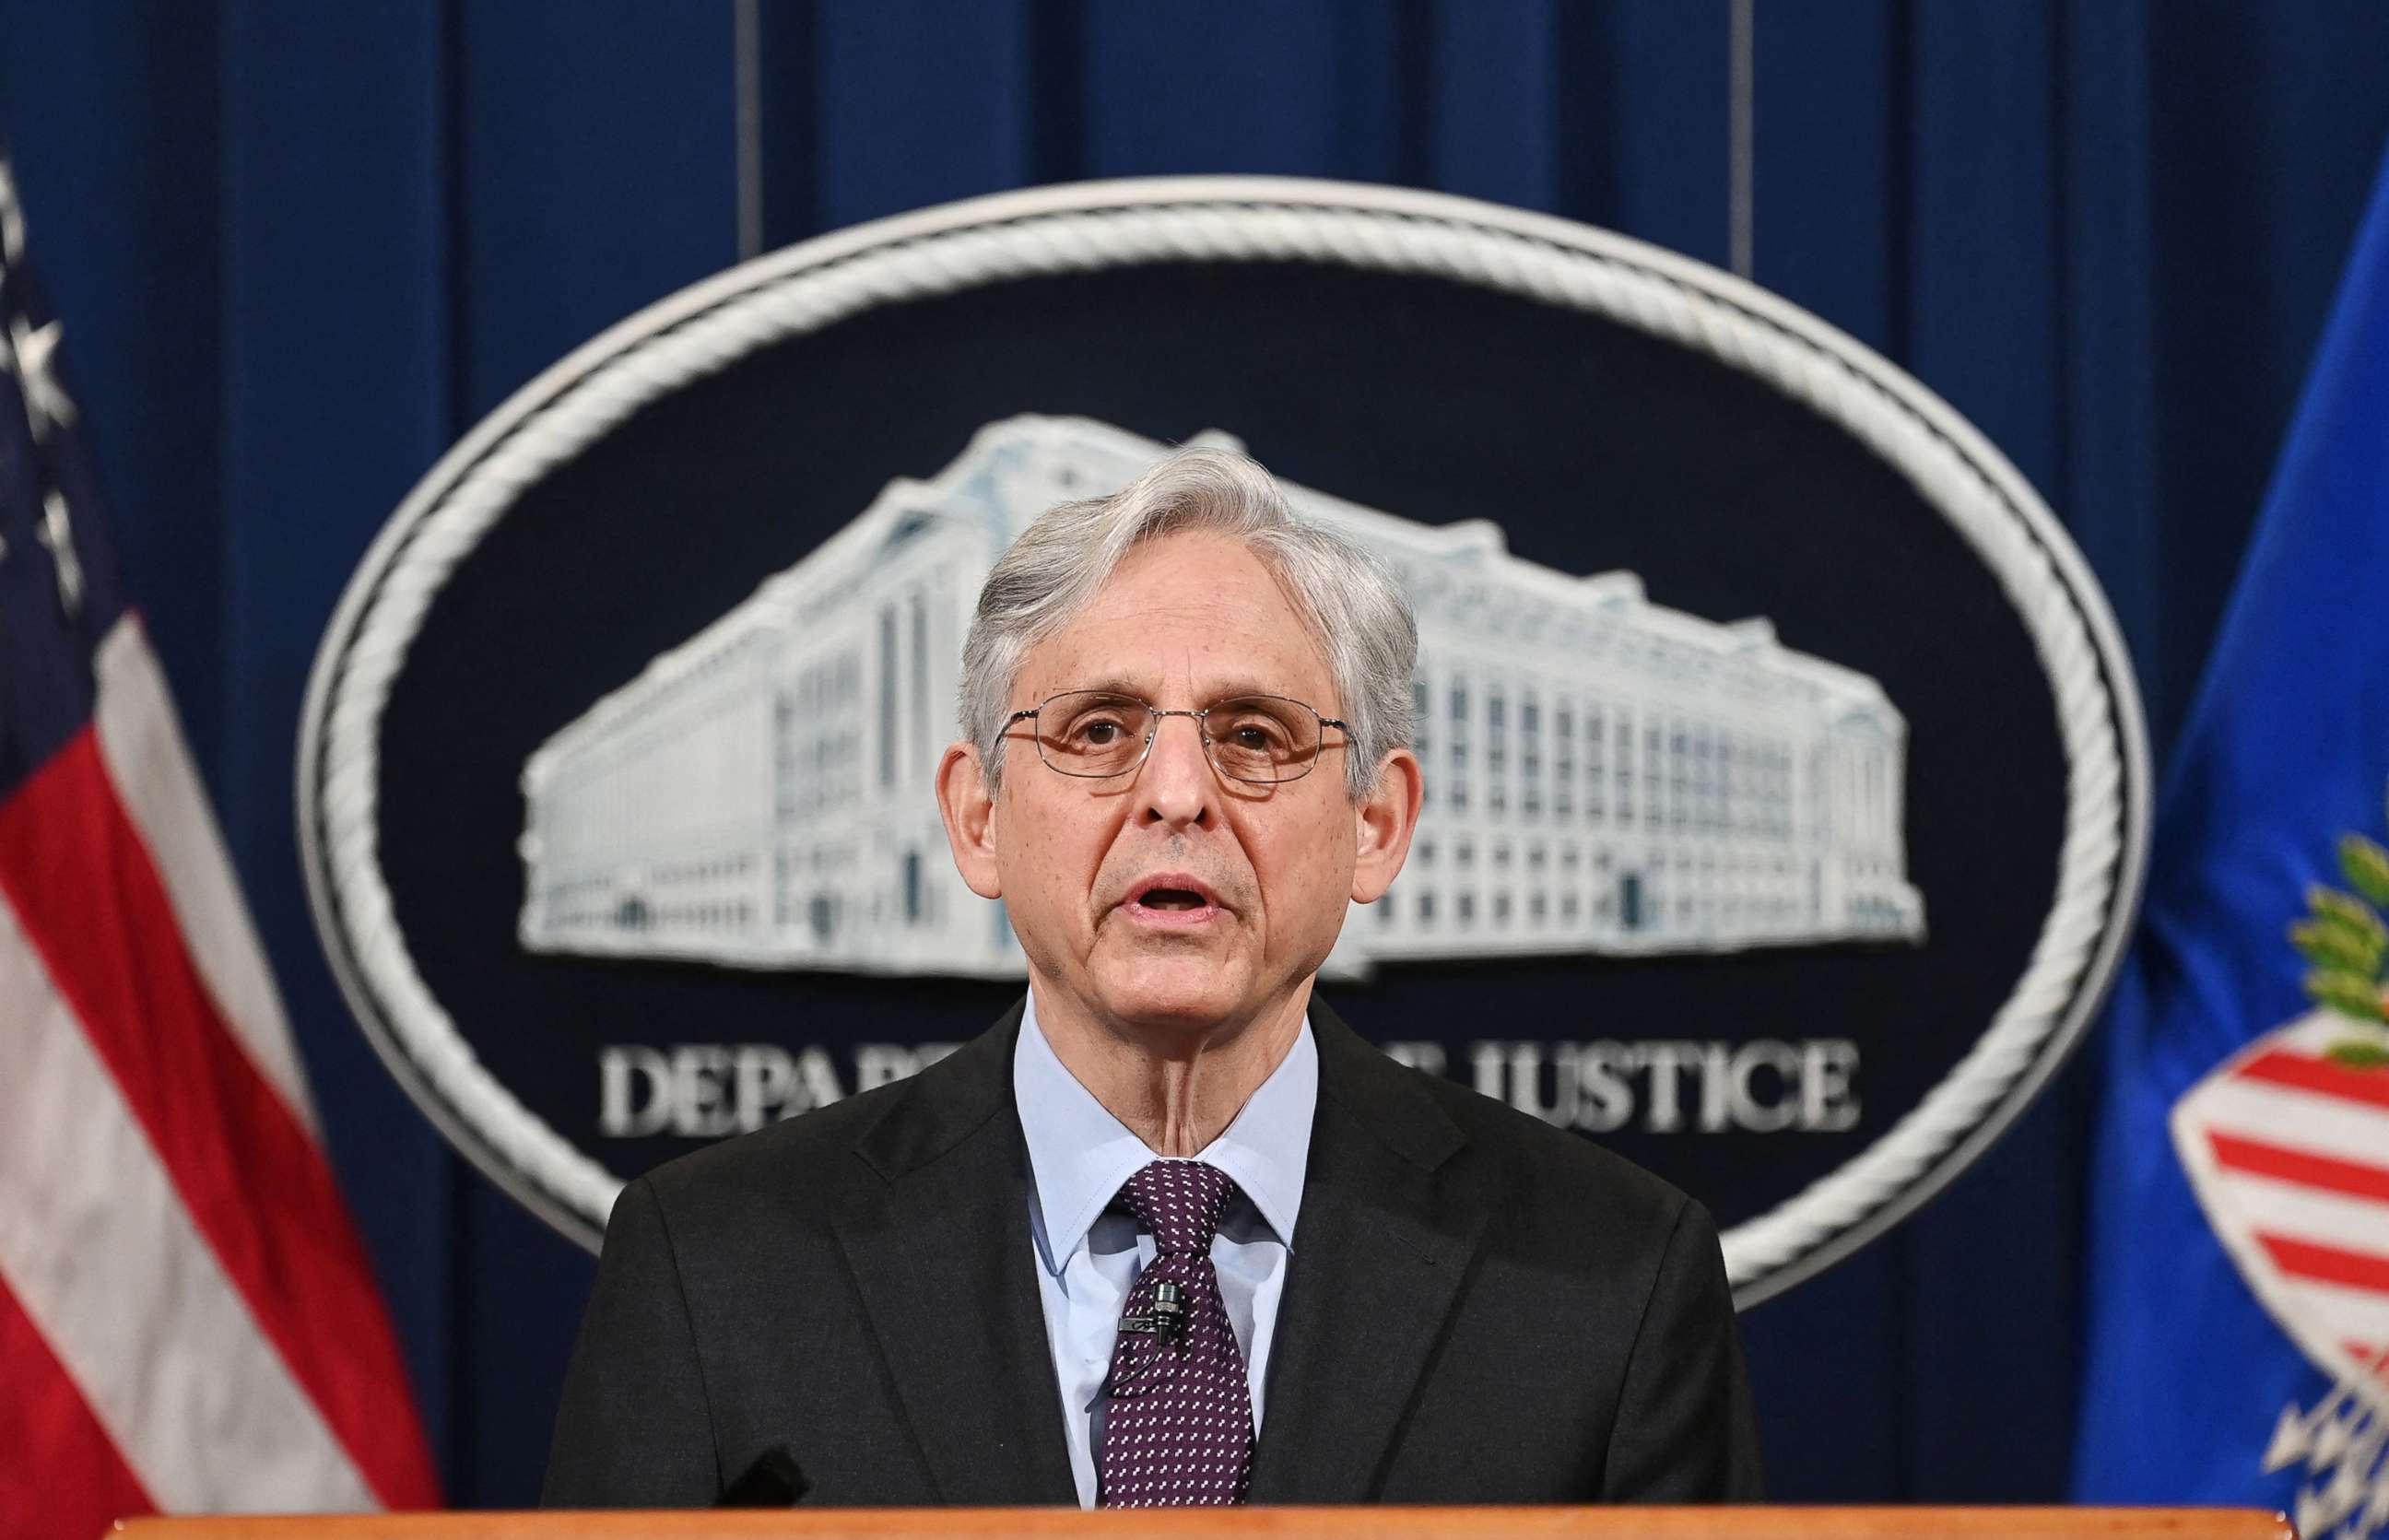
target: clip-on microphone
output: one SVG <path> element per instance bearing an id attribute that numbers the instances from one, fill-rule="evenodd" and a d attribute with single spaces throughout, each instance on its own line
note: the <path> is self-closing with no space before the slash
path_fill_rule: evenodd
<path id="1" fill-rule="evenodd" d="M 1160 1361 L 1158 1349 L 1176 1342 L 1182 1345 L 1186 1322 L 1182 1287 L 1173 1282 L 1157 1281 L 1151 1306 L 1146 1313 L 1122 1316 L 1118 1324 L 1118 1332 L 1149 1335 L 1154 1339 L 1156 1351 L 1122 1377 L 1117 1371 L 1107 1380 L 1106 1394 L 1117 1394 Z"/>
<path id="2" fill-rule="evenodd" d="M 1168 1344 L 1182 1334 L 1185 1326 L 1182 1288 L 1174 1282 L 1160 1281 L 1156 1284 L 1155 1296 L 1149 1313 L 1128 1315 L 1120 1317 L 1118 1331 L 1149 1334 L 1155 1337 L 1157 1345 Z"/>

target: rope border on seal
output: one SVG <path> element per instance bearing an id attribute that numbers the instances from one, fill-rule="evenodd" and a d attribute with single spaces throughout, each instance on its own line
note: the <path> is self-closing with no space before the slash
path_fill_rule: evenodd
<path id="1" fill-rule="evenodd" d="M 1912 1210 L 1992 1139 L 2065 1056 L 2113 970 L 2137 897 L 2149 819 L 2147 750 L 2128 658 L 2086 565 L 2028 484 L 1964 420 L 1895 367 L 1807 313 L 1711 268 L 1608 232 L 1442 195 L 1274 178 L 1201 178 L 1085 185 L 978 199 L 846 231 L 747 264 L 630 318 L 533 382 L 449 453 L 396 514 L 352 581 L 317 658 L 302 727 L 299 809 L 311 898 L 342 986 L 382 1055 L 454 1144 L 503 1187 L 590 1246 L 622 1181 L 556 1133 L 487 1072 L 414 966 L 377 861 L 378 723 L 409 648 L 437 592 L 527 487 L 652 401 L 754 352 L 879 305 L 1000 282 L 1157 261 L 1308 261 L 1453 279 L 1601 315 L 1705 353 L 1811 407 L 1905 476 L 1987 565 L 2022 618 L 2052 686 L 2067 768 L 2067 809 L 2053 902 L 2023 975 L 1975 1045 L 1910 1112 L 1840 1168 L 1722 1237 L 1729 1275 L 1744 1307 L 1825 1266 Z"/>

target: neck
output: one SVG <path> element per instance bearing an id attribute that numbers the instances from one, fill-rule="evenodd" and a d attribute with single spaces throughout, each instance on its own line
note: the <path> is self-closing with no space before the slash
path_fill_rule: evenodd
<path id="1" fill-rule="evenodd" d="M 1199 1027 L 1111 1022 L 1031 980 L 1038 1025 L 1060 1062 L 1099 1102 L 1159 1156 L 1190 1157 L 1198 1153 L 1226 1129 L 1256 1090 L 1282 1063 L 1299 1035 L 1310 992 L 1309 980 L 1248 1019 Z"/>

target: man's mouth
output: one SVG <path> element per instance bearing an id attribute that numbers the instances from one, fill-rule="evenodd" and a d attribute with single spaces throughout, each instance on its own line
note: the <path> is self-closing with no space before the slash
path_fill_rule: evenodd
<path id="1" fill-rule="evenodd" d="M 1123 906 L 1132 913 L 1153 922 L 1191 923 L 1199 923 L 1218 911 L 1217 897 L 1207 886 L 1188 873 L 1165 872 L 1150 875 L 1129 893 Z"/>

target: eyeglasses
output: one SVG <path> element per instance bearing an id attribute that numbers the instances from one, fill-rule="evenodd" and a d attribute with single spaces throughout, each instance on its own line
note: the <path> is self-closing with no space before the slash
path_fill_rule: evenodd
<path id="1" fill-rule="evenodd" d="M 1324 746 L 1323 730 L 1329 726 L 1349 732 L 1347 722 L 1322 717 L 1308 704 L 1284 697 L 1258 694 L 1229 697 L 1203 709 L 1160 709 L 1137 697 L 1104 691 L 1074 691 L 1058 694 L 1006 719 L 1005 727 L 1029 719 L 1040 756 L 1048 767 L 1068 776 L 1094 779 L 1117 777 L 1138 770 L 1147 757 L 1162 718 L 1194 718 L 1211 765 L 1223 776 L 1251 784 L 1279 784 L 1301 779 L 1311 770 Z"/>

